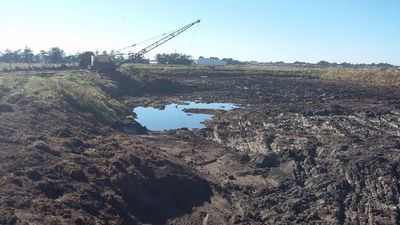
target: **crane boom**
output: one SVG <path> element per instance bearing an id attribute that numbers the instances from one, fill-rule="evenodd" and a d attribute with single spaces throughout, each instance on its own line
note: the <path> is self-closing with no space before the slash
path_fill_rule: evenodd
<path id="1" fill-rule="evenodd" d="M 144 48 L 138 52 L 133 54 L 130 54 L 129 59 L 123 61 L 118 65 L 121 65 L 125 63 L 127 63 L 133 59 L 137 58 L 142 56 L 148 52 L 161 45 L 168 41 L 177 36 L 186 30 L 198 23 L 200 23 L 200 20 L 198 20 L 194 22 L 180 28 L 172 32 L 153 43 Z"/>

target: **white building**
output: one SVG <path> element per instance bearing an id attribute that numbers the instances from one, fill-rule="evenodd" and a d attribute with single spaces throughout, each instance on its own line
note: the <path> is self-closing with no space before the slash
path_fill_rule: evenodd
<path id="1" fill-rule="evenodd" d="M 214 66 L 223 66 L 227 65 L 227 62 L 221 60 L 208 58 L 204 58 L 197 60 L 197 64 L 199 65 Z"/>

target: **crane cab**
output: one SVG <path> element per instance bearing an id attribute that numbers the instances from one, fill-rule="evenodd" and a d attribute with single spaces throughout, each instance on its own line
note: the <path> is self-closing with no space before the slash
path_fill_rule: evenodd
<path id="1" fill-rule="evenodd" d="M 114 61 L 112 56 L 108 55 L 96 55 L 92 52 L 87 51 L 79 55 L 79 66 L 83 68 L 100 71 L 114 71 L 116 68 L 116 64 Z"/>

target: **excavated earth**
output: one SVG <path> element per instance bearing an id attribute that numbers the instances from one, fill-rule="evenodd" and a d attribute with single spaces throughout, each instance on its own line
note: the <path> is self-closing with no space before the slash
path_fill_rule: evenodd
<path id="1" fill-rule="evenodd" d="M 121 129 L 100 124 L 90 114 L 81 112 L 63 101 L 47 104 L 10 91 L 3 93 L 0 102 L 0 224 L 255 224 L 400 224 L 400 92 L 398 88 L 340 81 L 324 81 L 315 79 L 256 75 L 218 74 L 205 76 L 193 73 L 189 75 L 167 74 L 153 74 L 181 84 L 181 89 L 175 94 L 162 95 L 155 93 L 117 98 L 128 107 L 143 106 L 162 107 L 166 104 L 191 101 L 236 103 L 242 107 L 230 111 L 216 110 L 214 120 L 206 122 L 207 129 L 181 129 L 135 135 L 124 133 Z"/>

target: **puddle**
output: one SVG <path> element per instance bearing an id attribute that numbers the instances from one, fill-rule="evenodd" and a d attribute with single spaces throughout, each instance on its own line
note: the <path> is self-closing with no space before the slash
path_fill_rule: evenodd
<path id="1" fill-rule="evenodd" d="M 205 126 L 202 122 L 212 119 L 213 115 L 209 114 L 199 113 L 191 113 L 185 112 L 182 110 L 191 109 L 229 110 L 236 108 L 240 108 L 237 105 L 229 103 L 204 103 L 190 102 L 186 102 L 181 104 L 169 104 L 164 107 L 166 108 L 162 110 L 151 107 L 137 107 L 133 109 L 133 112 L 137 114 L 136 121 L 147 128 L 148 130 L 155 131 L 161 131 L 173 129 L 186 128 L 190 129 L 197 128 L 205 128 Z"/>

